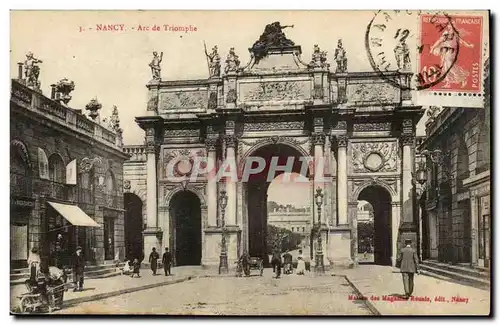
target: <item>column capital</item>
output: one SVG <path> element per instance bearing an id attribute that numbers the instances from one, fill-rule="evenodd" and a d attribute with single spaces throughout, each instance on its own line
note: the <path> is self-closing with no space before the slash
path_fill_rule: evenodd
<path id="1" fill-rule="evenodd" d="M 414 126 L 413 119 L 409 118 L 408 119 L 404 119 L 402 122 L 402 132 L 408 134 L 413 133 L 414 131 Z"/>
<path id="2" fill-rule="evenodd" d="M 335 124 L 336 125 L 333 125 L 332 129 L 336 131 L 346 131 L 347 129 L 347 121 L 345 120 L 337 120 Z"/>
<path id="3" fill-rule="evenodd" d="M 410 146 L 414 144 L 415 137 L 413 133 L 403 133 L 400 138 L 401 140 L 401 144 L 404 146 Z"/>
<path id="4" fill-rule="evenodd" d="M 336 138 L 337 146 L 340 147 L 347 147 L 348 141 L 348 136 L 346 135 L 337 135 Z"/>
<path id="5" fill-rule="evenodd" d="M 227 147 L 235 148 L 237 140 L 237 137 L 235 135 L 231 134 L 228 134 L 224 136 L 224 140 L 226 144 Z"/>
<path id="6" fill-rule="evenodd" d="M 207 151 L 215 151 L 216 149 L 216 147 L 217 139 L 213 138 L 206 138 L 205 140 L 205 144 Z"/>
<path id="7" fill-rule="evenodd" d="M 315 145 L 319 145 L 323 146 L 325 143 L 325 134 L 322 132 L 313 132 L 311 135 L 311 140 L 314 146 Z"/>

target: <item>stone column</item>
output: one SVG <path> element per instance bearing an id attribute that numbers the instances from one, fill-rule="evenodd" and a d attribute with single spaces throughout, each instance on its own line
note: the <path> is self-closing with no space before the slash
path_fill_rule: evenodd
<path id="1" fill-rule="evenodd" d="M 471 195 L 470 199 L 471 211 L 471 264 L 477 266 L 478 264 L 478 217 L 479 219 L 478 212 L 478 201 L 476 196 Z"/>
<path id="2" fill-rule="evenodd" d="M 217 226 L 217 210 L 218 206 L 217 197 L 217 181 L 216 174 L 217 170 L 216 151 L 216 139 L 206 139 L 205 142 L 207 150 L 208 166 L 213 166 L 208 175 L 206 191 L 207 195 L 207 219 L 209 227 L 213 227 Z"/>
<path id="3" fill-rule="evenodd" d="M 324 181 L 324 153 L 325 135 L 321 132 L 320 134 L 319 132 L 313 134 L 312 138 L 314 147 L 314 186 L 313 188 L 314 208 L 318 211 L 315 200 L 316 191 L 319 187 L 322 191 L 323 195 L 324 195 L 325 186 Z M 321 214 L 316 221 L 318 223 L 325 224 L 326 217 L 323 212 L 325 211 L 324 206 L 326 203 L 325 199 L 321 208 Z"/>
<path id="4" fill-rule="evenodd" d="M 403 134 L 401 139 L 402 145 L 402 205 L 403 210 L 401 230 L 405 235 L 401 237 L 401 241 L 403 244 L 405 239 L 411 239 L 416 246 L 416 226 L 414 218 L 414 188 L 412 180 L 413 178 L 413 168 L 414 160 L 413 149 L 414 139 L 413 135 L 407 134 Z"/>
<path id="5" fill-rule="evenodd" d="M 157 183 L 156 152 L 155 131 L 152 127 L 146 130 L 146 147 L 147 161 L 146 168 L 147 166 L 146 175 L 147 173 L 146 183 L 147 195 L 146 202 L 147 228 L 143 231 L 144 239 L 144 255 L 149 254 L 152 247 L 156 247 L 158 250 L 161 246 L 161 241 L 158 237 L 159 232 L 157 214 Z"/>
<path id="6" fill-rule="evenodd" d="M 400 222 L 400 216 L 401 206 L 400 202 L 392 202 L 392 216 L 391 214 L 392 222 L 391 236 L 392 241 L 392 245 L 391 258 L 392 266 L 396 266 L 396 261 L 398 249 L 399 226 Z"/>
<path id="7" fill-rule="evenodd" d="M 233 179 L 232 177 L 226 177 L 226 188 L 228 200 L 227 204 L 226 213 L 226 225 L 231 226 L 236 226 L 236 210 L 237 196 L 236 185 L 237 179 Z M 236 140 L 234 135 L 226 135 L 225 139 L 226 143 L 226 160 L 231 168 L 236 168 L 236 159 L 235 150 Z"/>
<path id="8" fill-rule="evenodd" d="M 338 149 L 337 158 L 337 203 L 338 201 L 337 210 L 337 225 L 348 225 L 348 198 L 347 175 L 347 146 L 348 140 L 347 135 L 338 135 L 337 138 L 337 151 Z"/>

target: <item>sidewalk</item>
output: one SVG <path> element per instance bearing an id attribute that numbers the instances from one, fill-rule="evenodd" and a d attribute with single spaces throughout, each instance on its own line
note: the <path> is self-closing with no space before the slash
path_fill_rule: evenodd
<path id="1" fill-rule="evenodd" d="M 217 276 L 217 269 L 204 269 L 198 266 L 184 266 L 172 268 L 172 276 L 164 276 L 163 269 L 159 269 L 158 275 L 153 276 L 151 270 L 147 269 L 141 269 L 141 278 L 131 278 L 130 276 L 122 275 L 107 278 L 85 279 L 83 292 L 74 292 L 70 288 L 64 295 L 64 307 L 76 304 L 89 301 L 106 298 L 118 295 L 151 288 L 191 280 L 189 279 L 202 276 Z M 17 284 L 10 287 L 11 296 L 10 301 L 11 310 L 15 310 L 19 303 L 19 299 L 17 297 L 26 292 L 26 288 L 24 284 Z"/>
<path id="2" fill-rule="evenodd" d="M 415 275 L 413 299 L 407 300 L 400 299 L 404 293 L 402 277 L 398 270 L 389 266 L 361 265 L 356 268 L 343 270 L 337 269 L 332 271 L 332 275 L 345 275 L 348 280 L 359 292 L 360 298 L 366 298 L 368 305 L 373 312 L 383 315 L 488 315 L 490 311 L 490 291 L 479 289 L 472 287 L 440 280 L 424 275 Z M 372 296 L 380 299 L 372 301 Z"/>

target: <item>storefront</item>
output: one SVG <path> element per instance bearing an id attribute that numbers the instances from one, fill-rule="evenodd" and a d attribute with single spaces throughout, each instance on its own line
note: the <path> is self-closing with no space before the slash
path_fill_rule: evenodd
<path id="1" fill-rule="evenodd" d="M 470 177 L 464 181 L 464 185 L 470 190 L 470 197 L 472 217 L 472 227 L 471 231 L 472 245 L 472 264 L 482 267 L 490 268 L 491 262 L 491 239 L 490 188 L 490 172 L 488 170 L 477 175 Z"/>
<path id="2" fill-rule="evenodd" d="M 25 267 L 29 253 L 29 226 L 30 216 L 34 206 L 34 199 L 29 198 L 11 197 L 11 201 L 10 208 L 11 206 L 10 229 L 10 253 L 11 267 L 14 268 Z"/>

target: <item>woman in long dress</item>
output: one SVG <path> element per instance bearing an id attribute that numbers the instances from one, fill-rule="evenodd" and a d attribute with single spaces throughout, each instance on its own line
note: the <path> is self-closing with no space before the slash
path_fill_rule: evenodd
<path id="1" fill-rule="evenodd" d="M 452 84 L 460 84 L 463 89 L 466 86 L 469 73 L 466 69 L 457 64 L 456 60 L 457 52 L 459 45 L 463 45 L 468 48 L 472 48 L 475 46 L 466 42 L 462 37 L 470 33 L 461 30 L 460 36 L 454 29 L 450 22 L 443 31 L 443 32 L 439 39 L 431 46 L 430 51 L 434 56 L 440 56 L 441 62 L 441 71 L 447 74 L 443 81 L 444 81 L 443 88 L 450 88 Z"/>
<path id="2" fill-rule="evenodd" d="M 297 267 L 297 275 L 304 275 L 305 271 L 305 264 L 304 257 L 302 253 L 302 250 L 299 250 L 298 262 Z"/>

